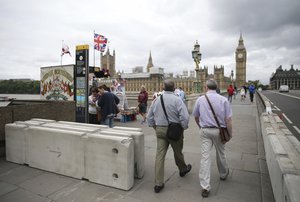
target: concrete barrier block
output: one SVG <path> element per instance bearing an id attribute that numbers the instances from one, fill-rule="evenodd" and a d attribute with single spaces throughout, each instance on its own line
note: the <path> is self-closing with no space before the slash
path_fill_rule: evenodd
<path id="1" fill-rule="evenodd" d="M 274 117 L 276 123 L 279 124 L 277 123 L 282 123 L 284 122 L 280 119 L 281 118 L 276 115 L 272 116 Z"/>
<path id="2" fill-rule="evenodd" d="M 266 129 L 267 135 L 274 134 L 276 134 L 273 128 L 274 127 L 266 127 Z"/>
<path id="3" fill-rule="evenodd" d="M 112 128 L 118 130 L 133 131 L 142 132 L 142 128 L 127 127 L 117 126 L 116 126 Z"/>
<path id="4" fill-rule="evenodd" d="M 26 121 L 15 121 L 14 123 L 22 125 L 33 126 L 39 126 L 45 123 L 46 122 L 37 121 L 33 120 L 30 120 Z"/>
<path id="5" fill-rule="evenodd" d="M 277 158 L 280 170 L 282 174 L 296 174 L 297 172 L 297 171 L 293 163 L 289 158 L 283 157 L 279 157 Z"/>
<path id="6" fill-rule="evenodd" d="M 35 118 L 30 119 L 33 121 L 38 121 L 46 123 L 53 123 L 57 121 L 55 120 L 49 119 Z"/>
<path id="7" fill-rule="evenodd" d="M 28 127 L 25 125 L 17 124 L 14 123 L 10 124 L 6 124 L 5 127 L 5 136 L 6 156 L 6 160 L 12 162 L 22 164 L 26 163 L 25 162 L 25 158 L 26 148 L 25 142 L 26 130 L 24 130 Z"/>
<path id="8" fill-rule="evenodd" d="M 88 127 L 93 127 L 101 129 L 106 128 L 110 128 L 106 125 L 93 124 L 83 123 L 74 122 L 64 121 L 60 121 L 56 122 L 59 123 L 67 125 L 79 126 Z"/>
<path id="9" fill-rule="evenodd" d="M 105 135 L 112 135 L 121 136 L 132 137 L 134 141 L 134 175 L 135 177 L 140 179 L 143 178 L 145 170 L 145 165 L 144 161 L 145 157 L 144 144 L 144 134 L 141 132 L 133 131 L 117 130 L 113 128 L 109 128 L 101 131 L 100 134 Z"/>
<path id="10" fill-rule="evenodd" d="M 286 151 L 281 144 L 277 136 L 273 135 L 269 136 L 270 143 L 272 148 L 272 151 L 277 155 L 287 155 L 287 152 Z"/>
<path id="11" fill-rule="evenodd" d="M 42 125 L 43 127 L 54 128 L 66 130 L 76 131 L 78 132 L 93 133 L 101 130 L 97 127 L 90 127 L 74 125 L 71 125 L 59 123 L 46 123 Z"/>
<path id="12" fill-rule="evenodd" d="M 88 134 L 85 140 L 85 178 L 93 182 L 117 188 L 124 190 L 129 190 L 133 186 L 134 182 L 134 143 L 132 138 L 117 136 L 112 136 L 96 134 Z"/>
<path id="13" fill-rule="evenodd" d="M 52 172 L 76 178 L 81 179 L 84 175 L 84 144 L 81 137 L 85 135 L 85 133 L 59 129 L 36 126 L 31 126 L 27 129 L 28 141 L 28 162 L 29 166 Z"/>
<path id="14" fill-rule="evenodd" d="M 295 175 L 288 174 L 284 175 L 284 182 L 283 197 L 281 201 L 290 202 L 299 202 L 300 200 L 300 194 L 299 190 L 300 184 L 300 177 L 299 175 Z"/>

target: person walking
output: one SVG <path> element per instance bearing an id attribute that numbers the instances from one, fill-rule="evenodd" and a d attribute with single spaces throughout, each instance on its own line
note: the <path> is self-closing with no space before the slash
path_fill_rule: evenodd
<path id="1" fill-rule="evenodd" d="M 164 80 L 164 90 L 162 95 L 158 97 L 153 101 L 149 109 L 147 117 L 148 125 L 149 127 L 153 127 L 156 133 L 157 141 L 157 146 L 155 164 L 155 184 L 154 189 L 155 193 L 159 193 L 164 187 L 164 171 L 165 157 L 168 150 L 170 144 L 172 148 L 174 153 L 175 162 L 179 170 L 179 176 L 184 177 L 187 173 L 191 171 L 192 166 L 185 163 L 184 156 L 182 152 L 183 146 L 183 133 L 179 140 L 175 141 L 167 138 L 168 121 L 163 109 L 161 100 L 161 96 L 164 96 L 162 97 L 165 107 L 166 113 L 170 122 L 176 123 L 180 123 L 183 129 L 187 129 L 189 121 L 189 114 L 187 109 L 181 98 L 174 94 L 175 84 L 173 80 Z"/>
<path id="2" fill-rule="evenodd" d="M 101 121 L 100 124 L 107 125 L 111 128 L 113 127 L 113 121 L 116 114 L 116 108 L 120 101 L 118 97 L 109 91 L 110 89 L 106 85 L 102 85 L 99 87 L 99 91 L 101 95 L 97 103 L 99 108 L 100 108 L 101 117 Z"/>
<path id="3" fill-rule="evenodd" d="M 211 189 L 210 182 L 210 177 L 211 173 L 210 169 L 211 165 L 211 158 L 210 156 L 213 145 L 215 146 L 216 152 L 216 157 L 217 165 L 220 177 L 221 180 L 225 180 L 229 174 L 229 169 L 226 158 L 225 151 L 225 145 L 221 142 L 219 129 L 207 99 L 206 100 L 205 94 L 197 99 L 196 103 L 193 110 L 192 114 L 195 118 L 195 123 L 199 126 L 200 130 L 201 148 L 201 155 L 199 175 L 200 185 L 202 189 L 202 196 L 207 198 Z M 206 82 L 206 94 L 214 110 L 221 127 L 227 127 L 229 132 L 232 134 L 232 110 L 230 104 L 226 98 L 216 93 L 217 85 L 215 80 L 211 79 Z"/>
<path id="4" fill-rule="evenodd" d="M 89 97 L 89 106 L 88 110 L 89 114 L 89 123 L 94 124 L 99 124 L 97 116 L 97 111 L 96 104 L 98 97 L 98 91 L 96 87 L 92 87 L 91 90 L 91 95 Z"/>
<path id="5" fill-rule="evenodd" d="M 148 100 L 148 92 L 146 90 L 145 86 L 142 85 L 141 88 L 140 92 L 138 96 L 138 103 L 139 113 L 141 114 L 143 121 L 142 119 L 141 124 L 145 123 L 146 121 L 147 104 Z"/>
<path id="6" fill-rule="evenodd" d="M 232 97 L 234 93 L 234 89 L 232 85 L 230 84 L 228 88 L 227 89 L 228 97 L 228 101 L 231 102 L 232 102 Z"/>
<path id="7" fill-rule="evenodd" d="M 245 89 L 242 87 L 241 86 L 240 93 L 241 97 L 241 101 L 244 101 L 245 99 Z"/>
<path id="8" fill-rule="evenodd" d="M 253 100 L 255 92 L 255 87 L 252 82 L 249 87 L 249 91 L 250 99 L 251 103 L 253 103 Z"/>

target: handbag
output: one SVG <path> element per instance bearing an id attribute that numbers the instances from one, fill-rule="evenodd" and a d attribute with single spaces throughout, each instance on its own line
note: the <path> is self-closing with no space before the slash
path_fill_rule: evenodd
<path id="1" fill-rule="evenodd" d="M 219 128 L 220 134 L 220 138 L 222 143 L 224 144 L 229 141 L 232 137 L 232 136 L 229 132 L 227 128 L 228 127 L 221 127 L 216 115 L 212 106 L 209 99 L 208 98 L 208 97 L 205 93 L 205 96 L 212 111 L 214 117 Z"/>
<path id="2" fill-rule="evenodd" d="M 166 117 L 168 122 L 167 137 L 167 138 L 171 140 L 178 141 L 181 137 L 183 134 L 183 128 L 180 123 L 169 122 L 168 115 L 167 115 L 163 99 L 163 95 L 160 96 L 160 97 L 164 113 Z"/>

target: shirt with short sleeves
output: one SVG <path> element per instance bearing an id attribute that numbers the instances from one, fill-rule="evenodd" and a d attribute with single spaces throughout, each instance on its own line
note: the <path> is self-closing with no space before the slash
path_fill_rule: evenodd
<path id="1" fill-rule="evenodd" d="M 232 116 L 232 109 L 230 104 L 227 99 L 223 96 L 219 95 L 215 90 L 210 90 L 206 93 L 210 101 L 215 112 L 221 127 L 226 127 L 226 119 L 231 118 Z M 192 114 L 195 117 L 199 117 L 199 123 L 200 127 L 218 127 L 210 107 L 204 95 L 200 97 L 196 100 L 196 101 Z"/>

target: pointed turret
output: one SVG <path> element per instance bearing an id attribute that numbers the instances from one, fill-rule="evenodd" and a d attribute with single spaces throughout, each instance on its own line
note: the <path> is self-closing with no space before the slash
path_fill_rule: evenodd
<path id="1" fill-rule="evenodd" d="M 147 68 L 147 72 L 150 72 L 150 68 L 154 66 L 152 60 L 151 52 L 150 50 L 150 55 L 148 61 Z"/>
<path id="2" fill-rule="evenodd" d="M 242 33 L 240 33 L 239 43 L 237 49 L 238 50 L 245 50 L 245 48 L 243 40 Z"/>

